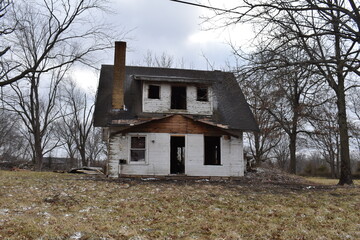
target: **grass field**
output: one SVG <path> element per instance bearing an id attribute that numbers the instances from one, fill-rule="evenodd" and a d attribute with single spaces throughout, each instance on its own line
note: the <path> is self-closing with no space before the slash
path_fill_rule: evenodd
<path id="1" fill-rule="evenodd" d="M 300 185 L 282 184 L 229 182 L 191 181 L 159 181 L 151 180 L 112 181 L 81 175 L 29 172 L 18 172 L 0 171 L 0 239 L 169 239 L 312 239 L 360 239 L 360 187 L 341 187 L 329 185 Z"/>
<path id="2" fill-rule="evenodd" d="M 332 179 L 316 177 L 310 177 L 306 178 L 306 179 L 315 183 L 317 183 L 325 185 L 335 185 L 340 181 L 337 179 Z M 355 185 L 360 185 L 360 180 L 353 180 Z"/>

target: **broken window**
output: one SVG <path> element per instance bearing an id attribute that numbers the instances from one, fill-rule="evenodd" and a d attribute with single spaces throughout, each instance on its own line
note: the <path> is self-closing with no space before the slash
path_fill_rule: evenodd
<path id="1" fill-rule="evenodd" d="M 131 159 L 129 159 L 133 162 L 136 162 L 145 161 L 145 157 L 146 143 L 146 138 L 144 137 L 131 137 L 131 144 L 130 155 Z"/>
<path id="2" fill-rule="evenodd" d="M 220 137 L 215 136 L 204 136 L 204 164 L 207 165 L 220 165 L 221 163 L 221 154 L 220 141 Z"/>
<path id="3" fill-rule="evenodd" d="M 151 99 L 160 99 L 160 86 L 154 85 L 149 85 L 148 92 L 148 98 Z"/>
<path id="4" fill-rule="evenodd" d="M 186 109 L 186 87 L 174 86 L 171 89 L 171 109 Z"/>
<path id="5" fill-rule="evenodd" d="M 197 87 L 197 101 L 202 101 L 207 102 L 208 100 L 208 88 L 204 87 Z"/>

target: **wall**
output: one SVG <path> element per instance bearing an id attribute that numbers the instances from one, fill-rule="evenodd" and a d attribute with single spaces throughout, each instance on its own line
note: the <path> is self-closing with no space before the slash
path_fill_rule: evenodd
<path id="1" fill-rule="evenodd" d="M 109 150 L 109 177 L 118 177 L 119 173 L 127 175 L 170 175 L 170 140 L 171 134 L 165 133 L 131 133 L 123 136 L 120 134 L 113 136 L 110 141 Z M 228 139 L 221 137 L 221 159 L 222 165 L 214 166 L 204 165 L 204 138 L 202 134 L 184 134 L 185 138 L 185 175 L 192 176 L 244 176 L 243 146 L 242 138 L 236 138 L 232 137 Z M 146 136 L 146 163 L 137 163 L 119 164 L 119 160 L 123 159 L 129 162 L 130 154 L 130 137 L 133 136 Z"/>
<path id="2" fill-rule="evenodd" d="M 145 82 L 143 85 L 143 112 L 149 112 L 178 113 L 196 114 L 205 115 L 212 115 L 213 109 L 213 100 L 214 102 L 213 93 L 211 87 L 208 88 L 208 93 L 209 101 L 205 102 L 200 101 L 196 101 L 197 95 L 197 89 L 195 85 L 187 85 L 187 110 L 176 110 L 170 109 L 171 101 L 171 85 L 167 83 L 153 83 L 155 84 Z M 160 86 L 160 99 L 148 99 L 148 91 L 149 85 L 155 85 Z"/>

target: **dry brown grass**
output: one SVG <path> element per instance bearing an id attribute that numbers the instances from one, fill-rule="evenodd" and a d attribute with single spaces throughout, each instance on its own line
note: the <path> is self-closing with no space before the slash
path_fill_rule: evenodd
<path id="1" fill-rule="evenodd" d="M 317 177 L 307 177 L 306 179 L 312 182 L 325 185 L 334 185 L 338 184 L 339 180 L 337 179 L 333 179 Z M 360 185 L 360 180 L 353 180 L 354 184 L 356 185 Z"/>
<path id="2" fill-rule="evenodd" d="M 360 239 L 360 187 L 314 186 L 298 184 L 245 183 L 240 181 L 226 182 L 192 181 L 141 181 L 137 180 L 125 181 L 111 181 L 104 179 L 95 179 L 90 176 L 49 173 L 0 171 L 0 239 L 150 239 Z"/>

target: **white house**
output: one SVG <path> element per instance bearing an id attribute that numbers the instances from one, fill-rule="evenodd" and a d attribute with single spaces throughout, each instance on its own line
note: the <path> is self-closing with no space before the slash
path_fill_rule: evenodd
<path id="1" fill-rule="evenodd" d="M 102 65 L 99 84 L 96 100 L 94 116 L 94 126 L 103 128 L 104 139 L 108 145 L 108 176 L 115 177 L 138 175 L 164 176 L 179 174 L 186 176 L 244 176 L 243 141 L 243 131 L 257 131 L 258 127 L 235 78 L 232 73 L 217 71 L 205 71 L 163 68 L 125 66 L 126 42 L 115 42 L 115 60 L 114 65 Z"/>

